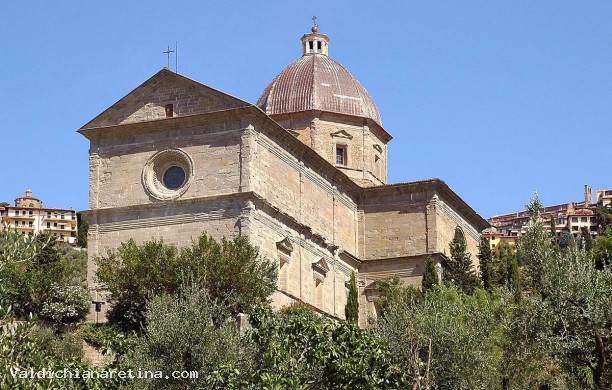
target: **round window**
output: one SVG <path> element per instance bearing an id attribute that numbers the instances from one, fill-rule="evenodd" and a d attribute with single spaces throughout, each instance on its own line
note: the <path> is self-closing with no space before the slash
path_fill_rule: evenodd
<path id="1" fill-rule="evenodd" d="M 148 194 L 159 200 L 170 200 L 177 199 L 186 192 L 193 178 L 193 162 L 188 154 L 179 149 L 167 149 L 154 154 L 147 162 L 143 170 L 142 177 L 143 184 Z"/>
<path id="2" fill-rule="evenodd" d="M 178 166 L 172 166 L 165 170 L 163 177 L 163 184 L 169 189 L 178 189 L 184 184 L 186 176 L 184 169 Z"/>

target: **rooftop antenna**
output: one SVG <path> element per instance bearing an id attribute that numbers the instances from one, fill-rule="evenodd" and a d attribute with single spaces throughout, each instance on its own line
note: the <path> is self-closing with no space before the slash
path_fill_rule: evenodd
<path id="1" fill-rule="evenodd" d="M 165 54 L 167 54 L 167 68 L 170 69 L 170 53 L 174 53 L 175 52 L 174 50 L 170 50 L 170 47 L 168 46 L 166 51 L 162 52 Z"/>

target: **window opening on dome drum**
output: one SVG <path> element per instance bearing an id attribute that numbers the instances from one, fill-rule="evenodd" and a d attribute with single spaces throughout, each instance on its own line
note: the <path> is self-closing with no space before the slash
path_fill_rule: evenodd
<path id="1" fill-rule="evenodd" d="M 347 165 L 347 146 L 345 145 L 336 145 L 336 164 L 341 165 Z"/>

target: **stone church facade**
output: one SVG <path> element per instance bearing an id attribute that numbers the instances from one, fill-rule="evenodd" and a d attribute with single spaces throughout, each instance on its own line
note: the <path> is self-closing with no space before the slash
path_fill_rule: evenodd
<path id="1" fill-rule="evenodd" d="M 388 143 L 392 137 L 384 128 L 373 100 L 362 85 L 341 65 L 328 56 L 329 37 L 314 30 L 302 37 L 303 56 L 288 66 L 267 87 L 256 104 L 248 103 L 164 68 L 85 125 L 78 131 L 90 141 L 89 158 L 90 178 L 88 283 L 95 298 L 104 301 L 104 293 L 94 281 L 95 266 L 91 260 L 130 238 L 140 242 L 156 238 L 182 247 L 205 231 L 216 238 L 240 234 L 247 235 L 262 255 L 277 262 L 279 269 L 278 290 L 272 298 L 278 308 L 300 299 L 329 316 L 343 318 L 348 289 L 347 282 L 354 271 L 359 279 L 361 325 L 370 315 L 376 315 L 374 280 L 397 274 L 407 283 L 419 285 L 427 255 L 442 262 L 457 226 L 462 230 L 475 263 L 480 232 L 489 225 L 440 179 L 387 184 Z"/>

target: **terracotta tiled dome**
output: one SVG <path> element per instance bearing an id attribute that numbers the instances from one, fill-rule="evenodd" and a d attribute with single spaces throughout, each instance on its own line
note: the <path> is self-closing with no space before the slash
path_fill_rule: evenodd
<path id="1" fill-rule="evenodd" d="M 380 115 L 374 102 L 367 91 L 355 77 L 343 66 L 327 56 L 327 43 L 329 39 L 324 34 L 305 34 L 302 38 L 304 55 L 286 67 L 266 88 L 258 100 L 256 104 L 269 115 L 281 114 L 313 110 L 318 110 L 368 118 L 382 126 Z"/>

